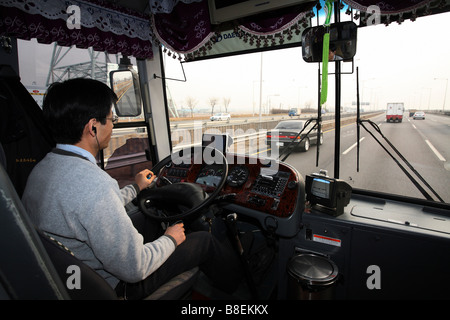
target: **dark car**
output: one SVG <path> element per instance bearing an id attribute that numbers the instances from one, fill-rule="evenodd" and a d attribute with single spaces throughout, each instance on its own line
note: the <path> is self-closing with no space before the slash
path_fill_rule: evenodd
<path id="1" fill-rule="evenodd" d="M 288 120 L 286 121 L 280 121 L 274 129 L 268 131 L 267 136 L 267 143 L 268 147 L 273 147 L 277 146 L 281 148 L 287 147 L 291 141 L 296 140 L 291 146 L 295 146 L 296 148 L 306 152 L 309 150 L 310 144 L 317 144 L 317 128 L 311 131 L 307 137 L 306 135 L 312 127 L 314 123 L 312 123 L 304 130 L 302 134 L 296 137 L 298 133 L 302 130 L 305 123 L 305 121 L 299 120 Z M 320 134 L 319 144 L 323 144 L 323 133 Z M 304 137 L 300 144 L 296 143 Z"/>

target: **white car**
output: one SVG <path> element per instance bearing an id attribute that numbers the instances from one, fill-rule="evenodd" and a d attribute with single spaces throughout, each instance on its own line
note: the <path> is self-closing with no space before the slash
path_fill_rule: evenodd
<path id="1" fill-rule="evenodd" d="M 219 120 L 230 120 L 231 118 L 230 114 L 228 113 L 218 113 L 210 117 L 211 122 L 212 121 Z"/>
<path id="2" fill-rule="evenodd" d="M 419 112 L 415 112 L 413 116 L 414 121 L 416 119 L 421 119 L 425 120 L 425 113 L 421 111 L 417 111 Z"/>

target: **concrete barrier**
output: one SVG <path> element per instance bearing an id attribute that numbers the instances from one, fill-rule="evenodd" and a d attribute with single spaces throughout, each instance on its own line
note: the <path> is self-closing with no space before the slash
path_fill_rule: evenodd
<path id="1" fill-rule="evenodd" d="M 265 146 L 266 132 L 272 129 L 278 124 L 280 120 L 268 120 L 270 121 L 258 122 L 225 123 L 221 124 L 216 123 L 213 125 L 209 124 L 198 126 L 194 128 L 173 128 L 171 132 L 172 137 L 172 146 L 174 150 L 190 146 L 194 144 L 201 144 L 203 133 L 229 133 L 234 140 L 234 144 L 230 148 L 232 151 L 242 147 L 248 150 L 262 146 Z M 117 135 L 112 137 L 109 146 L 104 151 L 104 156 L 107 164 L 110 159 L 117 163 L 114 165 L 120 166 L 120 160 L 123 160 L 123 165 L 127 165 L 133 158 L 137 158 L 141 159 L 148 147 L 147 133 L 142 131 L 131 134 Z M 322 131 L 326 131 L 334 129 L 335 125 L 335 121 L 328 116 L 322 121 Z M 347 116 L 342 116 L 341 121 L 342 126 L 356 122 L 356 115 L 349 115 Z M 382 114 L 383 112 L 365 113 L 361 115 L 361 119 L 368 119 Z M 131 159 L 126 160 L 127 157 Z"/>

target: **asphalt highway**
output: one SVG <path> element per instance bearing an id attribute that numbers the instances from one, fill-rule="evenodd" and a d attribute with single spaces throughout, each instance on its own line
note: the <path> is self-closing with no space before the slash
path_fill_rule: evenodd
<path id="1" fill-rule="evenodd" d="M 383 115 L 378 116 L 371 119 L 378 126 L 382 133 L 394 146 L 400 153 L 445 202 L 450 202 L 450 117 L 428 114 L 425 120 L 417 120 L 407 117 L 400 123 L 387 123 Z M 392 158 L 396 158 L 409 174 L 413 175 L 422 187 L 426 188 L 425 184 L 416 177 L 412 171 L 369 123 L 363 123 L 385 147 L 391 155 L 386 152 L 367 131 L 361 127 L 359 161 L 359 173 L 357 169 L 356 123 L 341 127 L 340 165 L 339 178 L 348 182 L 352 187 L 419 198 L 425 197 L 410 180 Z M 334 178 L 334 143 L 335 129 L 324 132 L 324 144 L 319 147 L 319 164 L 316 168 L 316 146 L 312 146 L 308 152 L 293 152 L 285 161 L 294 166 L 303 175 L 317 172 L 321 169 L 328 170 L 328 175 Z M 437 201 L 437 197 L 428 189 L 424 190 Z"/>

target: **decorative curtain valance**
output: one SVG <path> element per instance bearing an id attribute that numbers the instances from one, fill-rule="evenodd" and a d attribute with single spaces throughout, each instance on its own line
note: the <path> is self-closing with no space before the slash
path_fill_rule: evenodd
<path id="1" fill-rule="evenodd" d="M 166 47 L 175 52 L 183 54 L 189 53 L 197 50 L 206 44 L 214 34 L 212 31 L 210 21 L 207 1 L 201 1 L 188 4 L 180 2 L 176 5 L 170 13 L 159 13 L 153 14 L 153 24 L 154 32 L 158 40 Z"/>
<path id="2" fill-rule="evenodd" d="M 149 0 L 150 4 L 150 9 L 152 14 L 163 13 L 170 14 L 173 10 L 176 5 L 180 2 L 187 4 L 195 2 L 199 2 L 203 0 Z"/>
<path id="3" fill-rule="evenodd" d="M 115 54 L 120 53 L 138 58 L 153 58 L 152 37 L 149 17 L 132 11 L 116 7 L 107 2 L 99 0 L 90 1 L 76 0 L 48 0 L 44 1 L 22 0 L 0 0 L 0 35 L 7 36 L 14 36 L 21 39 L 28 40 L 34 38 L 41 43 L 51 43 L 56 41 L 59 45 L 66 46 L 74 45 L 80 48 L 92 47 L 96 50 Z M 66 10 L 71 4 L 80 7 L 80 28 L 68 29 L 67 20 L 73 18 Z"/>
<path id="4" fill-rule="evenodd" d="M 423 7 L 435 0 L 387 0 L 383 1 L 363 0 L 345 0 L 345 2 L 353 8 L 359 10 L 366 12 L 368 11 L 368 7 L 375 5 L 380 9 L 380 14 L 397 14 L 412 11 L 418 8 Z"/>
<path id="5" fill-rule="evenodd" d="M 138 58 L 153 58 L 152 43 L 161 44 L 170 50 L 186 57 L 202 56 L 210 50 L 220 35 L 214 31 L 209 19 L 208 0 L 149 0 L 150 16 L 120 7 L 116 6 L 112 2 L 103 0 L 0 0 L 0 36 L 13 36 L 27 40 L 35 37 L 41 43 L 56 43 L 65 46 L 74 45 L 81 48 L 93 47 L 95 50 L 134 56 Z M 309 24 L 309 18 L 314 15 L 311 6 L 275 18 L 268 18 L 235 26 L 233 32 L 243 41 L 256 48 L 281 44 L 295 34 L 299 35 Z M 369 12 L 371 4 L 378 7 L 383 18 L 383 23 L 389 24 L 391 20 L 400 22 L 406 19 L 414 19 L 419 16 L 437 12 L 444 7 L 448 10 L 450 0 L 387 0 L 381 1 L 359 0 L 341 0 L 351 7 L 362 12 Z M 80 8 L 80 28 L 70 29 L 66 24 L 72 13 L 65 12 L 70 4 Z M 361 16 L 363 26 L 365 17 Z"/>
<path id="6" fill-rule="evenodd" d="M 208 4 L 208 0 L 150 0 L 151 5 L 154 33 L 158 41 L 171 51 L 191 57 L 200 56 L 207 52 L 214 43 L 219 34 L 214 32 L 210 22 Z M 291 37 L 293 33 L 300 34 L 305 27 L 309 26 L 308 18 L 313 15 L 312 5 L 302 12 L 292 12 L 276 18 L 269 18 L 243 24 L 235 27 L 234 33 L 240 36 L 245 42 L 250 44 L 256 48 L 278 44 L 282 44 L 285 38 Z M 182 59 L 180 54 L 178 59 Z M 164 2 L 166 6 L 162 6 Z"/>
<path id="7" fill-rule="evenodd" d="M 359 0 L 342 0 L 352 8 L 365 13 L 373 13 L 372 9 L 376 8 L 382 17 L 383 23 L 387 25 L 394 20 L 401 24 L 406 19 L 410 19 L 414 21 L 417 17 L 442 12 L 444 7 L 448 7 L 450 0 L 389 0 L 381 1 Z M 361 16 L 363 25 L 365 23 L 365 18 Z M 354 18 L 359 18 L 358 13 Z"/>
<path id="8" fill-rule="evenodd" d="M 274 45 L 277 39 L 283 44 L 284 36 L 289 37 L 294 33 L 299 34 L 303 31 L 301 30 L 309 26 L 308 19 L 314 15 L 310 7 L 308 10 L 301 12 L 294 12 L 285 14 L 285 15 L 274 18 L 262 19 L 262 20 L 246 23 L 238 26 L 239 31 L 243 32 L 245 37 L 249 38 L 249 41 L 256 41 L 257 47 L 262 46 Z"/>

